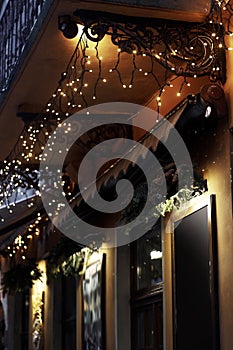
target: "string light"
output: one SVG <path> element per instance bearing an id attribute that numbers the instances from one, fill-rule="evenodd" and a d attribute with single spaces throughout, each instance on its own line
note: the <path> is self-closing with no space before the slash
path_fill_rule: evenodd
<path id="1" fill-rule="evenodd" d="M 43 218 L 42 214 L 38 211 L 37 216 L 37 217 L 32 224 L 29 224 L 24 233 L 18 235 L 15 239 L 12 244 L 8 245 L 5 249 L 5 255 L 10 256 L 8 257 L 12 258 L 16 257 L 16 255 L 20 254 L 22 259 L 26 260 L 27 256 L 27 252 L 34 239 L 40 235 L 40 228 L 41 224 L 46 226 L 47 220 Z"/>

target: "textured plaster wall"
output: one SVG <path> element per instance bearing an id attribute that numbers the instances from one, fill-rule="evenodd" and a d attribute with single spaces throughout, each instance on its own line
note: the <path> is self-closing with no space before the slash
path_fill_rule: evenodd
<path id="1" fill-rule="evenodd" d="M 233 136 L 229 130 L 229 127 L 232 126 L 233 102 L 233 79 L 231 74 L 233 67 L 232 57 L 229 53 L 227 56 L 227 81 L 224 87 L 226 95 L 229 111 L 228 119 L 222 121 L 215 136 L 213 134 L 206 143 L 205 149 L 208 155 L 203 162 L 205 169 L 205 175 L 208 181 L 209 192 L 216 193 L 218 238 L 219 277 L 219 296 L 220 318 L 221 346 L 221 350 L 227 350 L 232 348 L 233 340 L 233 277 L 233 233 L 232 210 L 232 191 L 231 184 L 230 163 L 231 153 L 230 146 Z"/>

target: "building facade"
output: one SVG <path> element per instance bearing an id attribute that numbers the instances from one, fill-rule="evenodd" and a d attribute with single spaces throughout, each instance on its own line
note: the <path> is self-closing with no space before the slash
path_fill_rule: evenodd
<path id="1" fill-rule="evenodd" d="M 232 63 L 232 1 L 123 1 L 107 0 L 99 1 L 5 0 L 0 3 L 1 56 L 0 61 L 1 188 L 0 207 L 1 297 L 0 349 L 46 349 L 99 349 L 104 350 L 181 349 L 231 349 L 233 341 L 233 281 L 231 277 L 233 268 L 232 195 L 232 83 L 231 79 Z M 130 189 L 122 179 L 131 181 L 134 193 L 126 206 L 120 198 L 114 211 L 110 208 L 119 195 L 130 193 Z M 104 201 L 102 208 L 94 209 L 91 204 L 99 203 L 96 188 Z M 93 157 L 85 157 L 102 142 Z M 85 158 L 86 162 L 81 176 L 78 171 Z M 120 189 L 115 185 L 119 182 L 123 184 Z"/>

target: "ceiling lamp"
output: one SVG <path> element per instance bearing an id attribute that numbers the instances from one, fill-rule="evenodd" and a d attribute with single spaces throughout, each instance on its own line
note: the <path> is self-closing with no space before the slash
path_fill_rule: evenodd
<path id="1" fill-rule="evenodd" d="M 59 30 L 61 30 L 64 36 L 68 39 L 72 39 L 76 37 L 78 33 L 78 27 L 77 23 L 73 20 L 72 21 L 71 17 L 68 15 L 64 16 L 59 16 L 58 19 L 58 26 Z"/>

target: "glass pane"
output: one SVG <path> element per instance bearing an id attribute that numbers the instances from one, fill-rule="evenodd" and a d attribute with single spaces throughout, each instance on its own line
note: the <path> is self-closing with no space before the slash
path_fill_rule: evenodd
<path id="1" fill-rule="evenodd" d="M 162 282 L 162 253 L 161 230 L 161 223 L 157 222 L 155 226 L 146 234 L 137 241 L 137 290 L 146 289 L 150 289 Z"/>
<path id="2" fill-rule="evenodd" d="M 137 340 L 138 345 L 138 349 L 144 349 L 142 348 L 152 349 L 153 345 L 153 329 L 154 331 L 153 316 L 152 309 L 151 307 L 146 309 L 138 311 L 137 314 L 137 330 L 138 330 L 137 334 L 138 342 Z"/>
<path id="3" fill-rule="evenodd" d="M 135 333 L 136 337 L 135 350 L 163 350 L 163 311 L 162 300 L 158 300 L 148 305 L 141 306 L 136 309 L 136 324 Z"/>
<path id="4" fill-rule="evenodd" d="M 30 301 L 29 290 L 28 290 L 22 293 L 22 304 L 23 302 L 22 309 L 22 350 L 26 350 L 28 349 L 29 341 L 29 313 Z"/>
<path id="5" fill-rule="evenodd" d="M 75 350 L 76 348 L 76 281 L 75 277 L 71 276 L 73 277 L 64 277 L 63 280 L 63 313 L 62 317 L 63 323 L 63 330 L 62 335 L 63 347 L 64 349 Z"/>

